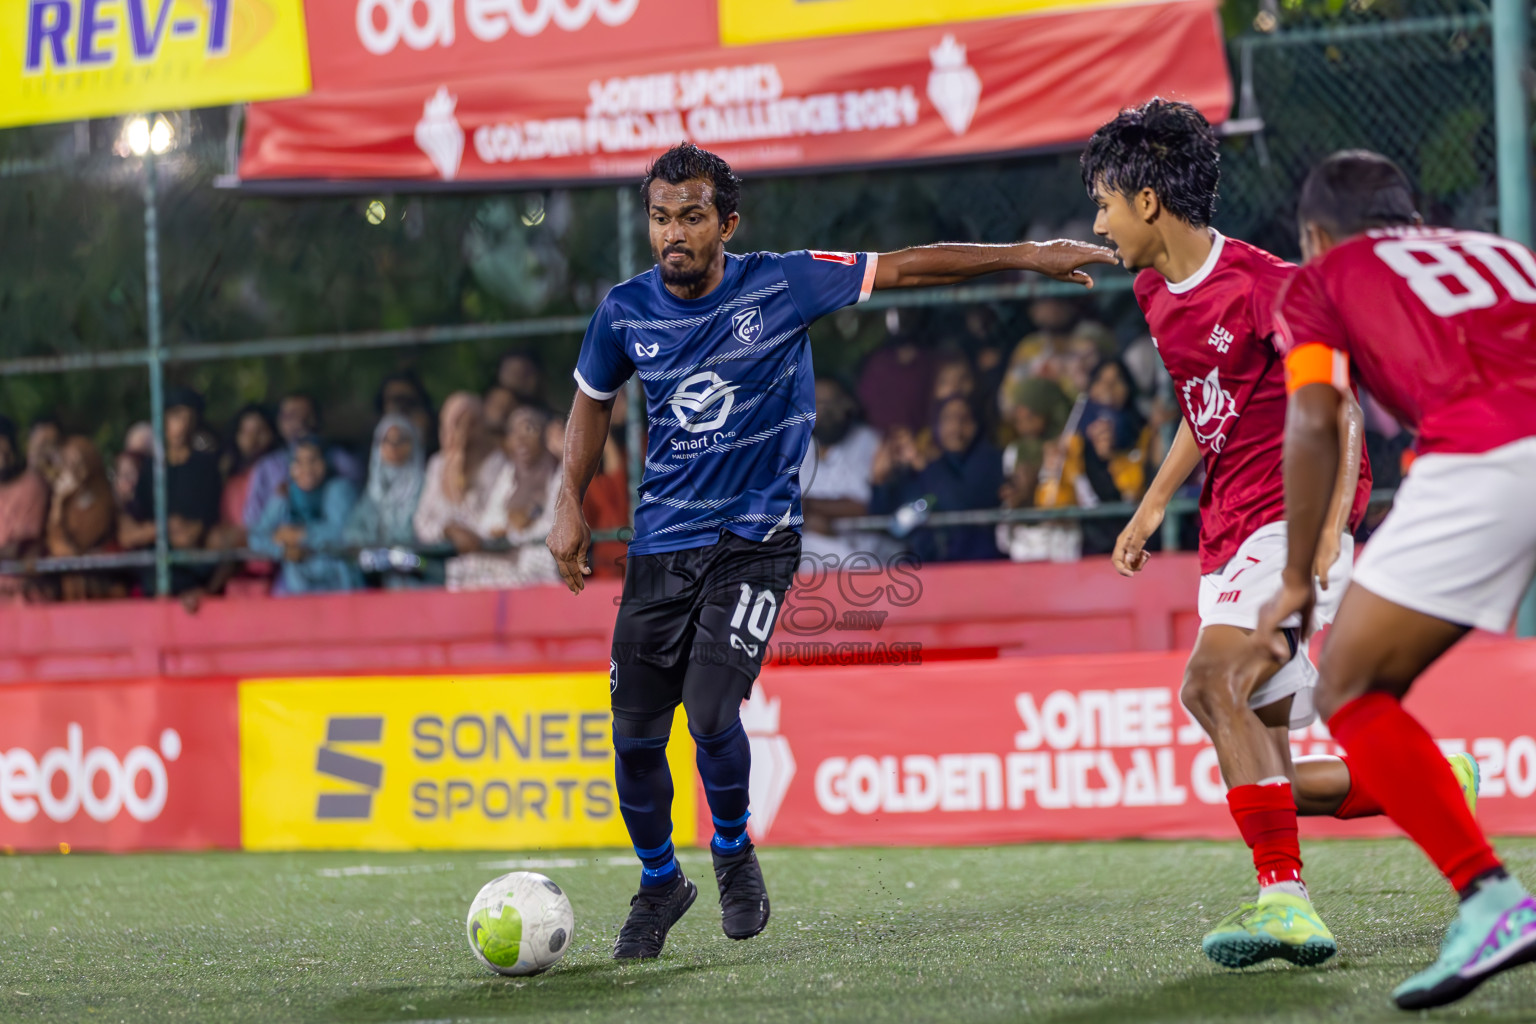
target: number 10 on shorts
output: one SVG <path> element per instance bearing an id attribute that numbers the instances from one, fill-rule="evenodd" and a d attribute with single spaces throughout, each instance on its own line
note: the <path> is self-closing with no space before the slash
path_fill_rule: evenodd
<path id="1" fill-rule="evenodd" d="M 740 639 L 734 631 L 740 630 L 744 623 L 749 634 L 760 641 L 766 641 L 771 633 L 777 608 L 777 602 L 771 590 L 765 589 L 758 593 L 754 602 L 752 588 L 744 582 L 730 622 L 733 642 Z M 759 649 L 756 644 L 743 644 L 750 657 L 756 657 Z"/>

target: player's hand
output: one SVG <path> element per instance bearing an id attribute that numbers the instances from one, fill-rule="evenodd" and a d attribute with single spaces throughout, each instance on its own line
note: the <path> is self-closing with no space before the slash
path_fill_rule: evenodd
<path id="1" fill-rule="evenodd" d="M 1132 577 L 1143 569 L 1150 556 L 1145 550 L 1146 541 L 1161 527 L 1164 516 L 1164 509 L 1141 507 L 1117 538 L 1112 558 L 1113 565 L 1120 574 L 1127 577 Z"/>
<path id="2" fill-rule="evenodd" d="M 1318 585 L 1324 590 L 1328 590 L 1328 580 L 1330 572 L 1340 556 L 1341 550 L 1341 535 L 1330 529 L 1325 529 L 1319 541 L 1314 561 L 1313 574 Z"/>
<path id="3" fill-rule="evenodd" d="M 1290 648 L 1280 625 L 1295 614 L 1300 617 L 1302 642 L 1310 636 L 1316 597 L 1313 581 L 1310 577 L 1297 579 L 1289 572 L 1282 574 L 1282 585 L 1280 591 L 1264 605 L 1260 612 L 1258 624 L 1252 636 L 1254 642 L 1267 648 L 1270 655 L 1283 664 L 1292 657 Z"/>
<path id="4" fill-rule="evenodd" d="M 1059 281 L 1079 284 L 1092 289 L 1093 282 L 1090 276 L 1080 268 L 1095 264 L 1117 264 L 1117 258 L 1112 250 L 1098 245 L 1070 240 L 1058 239 L 1053 241 L 1024 243 L 1025 255 L 1020 268 L 1039 273 Z"/>
<path id="5" fill-rule="evenodd" d="M 592 571 L 587 559 L 591 541 L 591 531 L 583 516 L 580 504 L 562 495 L 557 506 L 555 524 L 546 538 L 546 545 L 555 559 L 562 579 L 573 594 L 579 594 L 584 589 L 584 578 Z"/>

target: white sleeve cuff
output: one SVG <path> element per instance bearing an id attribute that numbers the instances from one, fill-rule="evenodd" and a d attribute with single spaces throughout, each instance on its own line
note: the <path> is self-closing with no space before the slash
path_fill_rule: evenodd
<path id="1" fill-rule="evenodd" d="M 612 399 L 617 395 L 619 388 L 604 392 L 594 387 L 585 380 L 578 370 L 573 370 L 573 376 L 580 390 L 595 400 L 604 401 Z"/>
<path id="2" fill-rule="evenodd" d="M 878 262 L 878 254 L 874 252 L 867 252 L 866 257 L 866 264 L 860 292 L 857 302 L 861 303 L 868 300 L 873 290 Z"/>

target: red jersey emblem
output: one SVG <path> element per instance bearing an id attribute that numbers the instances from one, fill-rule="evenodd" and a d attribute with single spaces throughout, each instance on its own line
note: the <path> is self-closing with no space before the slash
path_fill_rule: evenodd
<path id="1" fill-rule="evenodd" d="M 1205 377 L 1188 380 L 1183 387 L 1183 395 L 1191 427 L 1198 441 L 1211 447 L 1213 452 L 1220 453 L 1225 443 L 1228 424 L 1238 416 L 1237 406 L 1231 394 L 1221 386 L 1218 369 L 1213 368 Z"/>
<path id="2" fill-rule="evenodd" d="M 813 259 L 837 263 L 853 267 L 857 262 L 857 254 L 852 253 L 828 251 L 806 250 Z"/>

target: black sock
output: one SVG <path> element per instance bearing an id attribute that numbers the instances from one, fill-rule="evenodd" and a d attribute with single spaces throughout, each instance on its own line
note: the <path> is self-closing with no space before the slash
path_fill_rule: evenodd
<path id="1" fill-rule="evenodd" d="M 652 887 L 669 885 L 678 878 L 680 871 L 671 839 L 672 825 L 670 813 L 674 787 L 666 757 L 667 737 L 626 737 L 615 734 L 613 740 L 616 754 L 615 777 L 620 809 L 636 852 L 643 865 L 641 885 Z"/>
<path id="2" fill-rule="evenodd" d="M 1458 891 L 1459 898 L 1463 902 L 1477 894 L 1484 884 L 1503 880 L 1509 877 L 1506 870 L 1501 866 L 1489 869 L 1475 876 L 1467 886 Z"/>
<path id="3" fill-rule="evenodd" d="M 751 754 L 749 740 L 738 718 L 727 728 L 715 734 L 703 736 L 694 733 L 697 750 L 697 765 L 705 790 L 715 830 L 711 845 L 715 851 L 724 854 L 736 853 L 747 845 L 746 824 L 750 814 L 748 809 Z"/>

